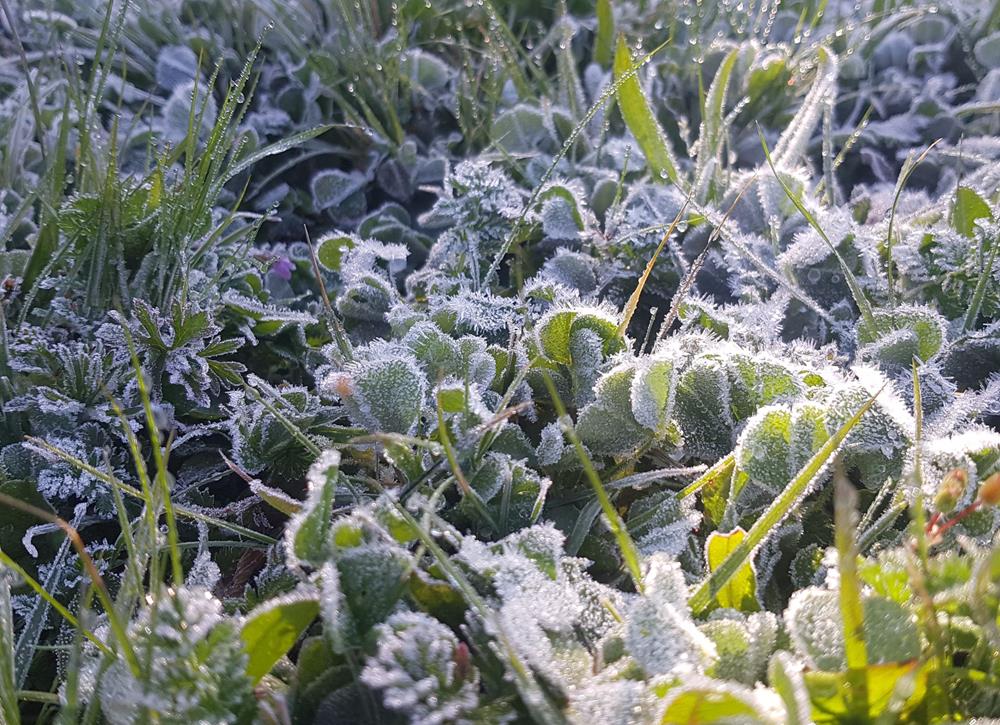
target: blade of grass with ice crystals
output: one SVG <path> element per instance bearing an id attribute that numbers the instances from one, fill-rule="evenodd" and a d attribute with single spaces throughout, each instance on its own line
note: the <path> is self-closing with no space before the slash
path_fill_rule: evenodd
<path id="1" fill-rule="evenodd" d="M 72 628 L 78 629 L 99 649 L 106 654 L 113 655 L 113 651 L 100 639 L 90 631 L 82 627 L 76 617 L 63 605 L 48 592 L 44 585 L 36 580 L 10 557 L 0 549 L 0 564 L 14 572 L 49 606 L 56 610 Z M 23 680 L 27 674 L 27 667 L 22 667 L 20 671 L 19 684 L 23 684 Z M 12 667 L 20 659 L 15 648 L 11 664 Z M 23 630 L 19 641 L 24 639 Z"/>
<path id="2" fill-rule="evenodd" d="M 775 145 L 774 157 L 778 166 L 787 166 L 794 163 L 802 154 L 826 104 L 835 92 L 838 69 L 836 55 L 826 47 L 820 46 L 817 50 L 818 58 L 817 75 L 799 110 L 782 133 Z"/>
<path id="3" fill-rule="evenodd" d="M 677 496 L 678 500 L 681 500 L 696 493 L 707 485 L 722 477 L 730 475 L 735 464 L 735 453 L 730 453 L 721 459 L 702 475 L 679 492 Z"/>
<path id="4" fill-rule="evenodd" d="M 676 184 L 680 183 L 673 152 L 666 137 L 644 93 L 637 75 L 632 72 L 638 68 L 633 63 L 631 54 L 623 36 L 619 36 L 614 61 L 614 75 L 617 80 L 626 79 L 617 90 L 617 100 L 626 124 L 638 142 L 645 156 L 654 178 L 660 180 L 668 180 Z"/>
<path id="5" fill-rule="evenodd" d="M 685 297 L 692 287 L 706 260 L 708 253 L 712 246 L 720 237 L 727 222 L 744 194 L 757 177 L 756 172 L 751 179 L 738 191 L 730 207 L 720 221 L 716 224 L 703 249 L 691 264 L 677 288 L 671 301 L 671 305 L 660 326 L 657 339 L 664 339 L 679 314 L 680 307 Z M 693 186 L 685 202 L 685 207 L 690 203 L 695 192 Z M 700 210 L 706 220 L 711 221 L 705 212 Z"/>
<path id="6" fill-rule="evenodd" d="M 314 138 L 337 126 L 348 128 L 355 128 L 350 124 L 326 124 L 291 135 L 255 151 L 238 161 L 223 174 L 223 179 L 227 181 L 264 159 L 284 152 L 296 146 Z"/>
<path id="7" fill-rule="evenodd" d="M 145 415 L 147 431 L 150 437 L 155 469 L 155 481 L 160 490 L 167 529 L 172 575 L 175 587 L 181 587 L 184 582 L 184 574 L 178 544 L 179 540 L 175 512 L 168 480 L 166 454 L 162 446 L 160 434 L 148 389 L 144 372 L 139 361 L 130 330 L 126 323 L 121 326 L 131 359 L 132 366 Z"/>
<path id="8" fill-rule="evenodd" d="M 0 572 L 0 722 L 11 725 L 20 725 L 20 715 L 15 694 L 18 688 L 15 683 L 14 660 L 14 643 L 15 637 L 10 595 L 10 586 L 7 578 Z"/>
<path id="9" fill-rule="evenodd" d="M 39 508 L 4 494 L 0 493 L 0 504 L 11 507 L 59 527 L 64 533 L 76 552 L 104 610 L 111 631 L 132 674 L 138 678 L 141 673 L 141 667 L 131 642 L 127 635 L 126 628 L 101 576 L 88 552 L 76 528 L 61 518 Z M 11 562 L 5 560 L 4 563 L 9 566 Z"/>
<path id="10" fill-rule="evenodd" d="M 758 126 L 758 133 L 767 162 L 773 174 L 787 197 L 827 245 L 838 261 L 856 303 L 865 322 L 874 331 L 876 326 L 871 305 L 865 296 L 856 278 L 844 259 L 813 215 L 805 206 L 797 194 L 789 188 L 778 172 L 762 132 Z"/>
<path id="11" fill-rule="evenodd" d="M 120 491 L 149 505 L 153 504 L 141 491 L 69 453 L 39 438 L 26 436 L 25 440 L 33 446 L 46 451 L 109 486 L 117 487 Z M 273 545 L 278 542 L 271 537 L 240 525 L 220 519 L 188 507 L 178 505 L 173 507 L 177 515 L 208 524 L 266 545 Z"/>
<path id="12" fill-rule="evenodd" d="M 907 157 L 901 169 L 894 192 L 894 196 L 889 218 L 886 242 L 887 248 L 887 260 L 886 265 L 887 281 L 890 301 L 895 305 L 895 297 L 892 250 L 894 241 L 893 230 L 898 203 L 902 192 L 908 180 L 916 168 L 926 157 L 933 148 L 941 139 L 932 142 L 918 157 L 911 153 Z"/>
<path id="13" fill-rule="evenodd" d="M 659 256 L 669 239 L 673 234 L 684 215 L 691 199 L 693 188 L 690 193 L 661 239 L 646 266 L 632 294 L 626 304 L 618 331 L 619 336 L 624 335 L 638 305 L 643 290 Z"/>
<path id="14" fill-rule="evenodd" d="M 864 628 L 864 613 L 861 596 L 861 588 L 857 568 L 858 550 L 856 540 L 855 521 L 858 495 L 841 470 L 835 474 L 834 512 L 835 524 L 835 543 L 838 555 L 839 587 L 839 603 L 844 636 L 847 680 L 850 685 L 847 689 L 848 709 L 863 720 L 868 713 L 867 674 L 867 652 Z"/>
<path id="15" fill-rule="evenodd" d="M 874 394 L 856 413 L 837 430 L 805 465 L 753 525 L 742 542 L 697 589 L 690 599 L 689 604 L 694 614 L 703 613 L 711 604 L 720 590 L 740 568 L 772 530 L 787 516 L 813 483 L 844 440 L 874 403 L 881 390 Z"/>
<path id="16" fill-rule="evenodd" d="M 988 259 L 982 269 L 974 291 L 972 300 L 963 323 L 963 329 L 970 332 L 975 326 L 988 284 L 992 277 L 998 248 L 1000 248 L 1000 239 L 993 239 Z"/>
<path id="17" fill-rule="evenodd" d="M 14 655 L 16 679 L 18 687 L 24 687 L 32 660 L 35 648 L 48 621 L 50 607 L 56 610 L 64 618 L 68 612 L 49 592 L 61 587 L 68 568 L 67 562 L 70 552 L 69 540 L 64 539 L 50 561 L 48 571 L 43 582 L 39 583 L 32 578 L 0 549 L 0 562 L 18 573 L 41 598 L 34 601 L 30 611 L 22 621 Z M 66 620 L 75 626 L 76 618 L 72 616 Z"/>
<path id="18" fill-rule="evenodd" d="M 704 115 L 699 134 L 699 144 L 694 187 L 700 189 L 707 186 L 706 175 L 712 172 L 712 161 L 721 157 L 724 129 L 724 107 L 731 76 L 740 52 L 740 48 L 735 48 L 724 58 L 718 70 L 707 95 L 705 104 Z M 705 201 L 703 197 L 699 196 L 700 200 Z"/>
<path id="19" fill-rule="evenodd" d="M 611 501 L 585 449 L 576 432 L 572 422 L 550 376 L 543 371 L 543 379 L 555 407 L 562 428 L 574 447 L 581 464 L 608 521 L 608 525 L 617 542 L 622 555 L 637 590 L 641 593 L 643 589 L 639 553 L 629 534 L 623 519 Z"/>
<path id="20" fill-rule="evenodd" d="M 611 0 L 597 0 L 596 8 L 597 26 L 594 54 L 594 61 L 604 69 L 611 65 L 614 45 L 614 21 Z"/>

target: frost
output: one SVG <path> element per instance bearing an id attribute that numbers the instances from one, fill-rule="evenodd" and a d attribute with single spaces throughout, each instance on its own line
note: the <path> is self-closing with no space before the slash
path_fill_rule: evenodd
<path id="1" fill-rule="evenodd" d="M 837 591 L 810 587 L 794 593 L 784 614 L 785 623 L 796 651 L 808 659 L 818 670 L 841 671 L 846 667 L 844 649 L 844 635 L 840 615 L 839 595 Z M 864 632 L 869 663 L 876 664 L 907 661 L 919 656 L 920 642 L 913 615 L 893 601 L 879 597 L 870 596 L 863 599 L 864 617 Z"/>
<path id="2" fill-rule="evenodd" d="M 657 701 L 647 684 L 629 679 L 591 684 L 574 693 L 570 706 L 569 718 L 571 723 L 582 725 L 589 725 L 593 723 L 629 723 L 640 724 L 657 722 L 655 715 Z"/>
<path id="3" fill-rule="evenodd" d="M 352 418 L 358 423 L 374 431 L 410 434 L 415 431 L 422 408 L 427 384 L 426 378 L 413 357 L 400 351 L 390 355 L 352 361 L 342 371 L 329 373 L 321 383 L 325 394 L 340 400 L 351 413 Z"/>
<path id="4" fill-rule="evenodd" d="M 632 604 L 628 614 L 625 641 L 627 649 L 649 675 L 685 676 L 703 672 L 716 656 L 715 645 L 697 629 L 692 621 L 682 615 L 671 604 L 659 603 L 647 598 L 642 598 Z"/>
<path id="5" fill-rule="evenodd" d="M 114 661 L 101 678 L 100 702 L 105 718 L 114 725 L 136 722 L 145 708 L 158 714 L 160 722 L 177 724 L 196 722 L 216 724 L 238 723 L 251 714 L 255 706 L 250 680 L 245 673 L 246 657 L 235 623 L 223 615 L 221 603 L 206 590 L 199 588 L 183 588 L 178 590 L 166 590 L 154 609 L 145 608 L 129 628 L 129 636 L 136 650 L 143 653 L 149 668 L 143 679 L 137 680 L 122 659 Z"/>
<path id="6" fill-rule="evenodd" d="M 368 659 L 360 679 L 371 688 L 382 691 L 385 707 L 403 714 L 415 725 L 438 725 L 461 720 L 478 706 L 478 671 L 470 664 L 468 647 L 457 639 L 449 629 L 424 613 L 401 612 L 392 616 L 378 628 L 379 641 L 377 654 Z"/>

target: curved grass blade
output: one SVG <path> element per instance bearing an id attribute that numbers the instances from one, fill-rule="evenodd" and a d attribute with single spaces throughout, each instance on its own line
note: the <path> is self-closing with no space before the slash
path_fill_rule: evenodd
<path id="1" fill-rule="evenodd" d="M 653 176 L 657 180 L 668 180 L 676 184 L 680 182 L 673 153 L 662 128 L 656 118 L 644 93 L 637 75 L 633 71 L 637 69 L 623 36 L 619 36 L 614 61 L 614 75 L 617 80 L 625 79 L 617 91 L 617 100 L 626 124 L 635 137 L 645 156 Z"/>
<path id="2" fill-rule="evenodd" d="M 911 153 L 907 157 L 900 172 L 894 192 L 894 196 L 889 218 L 886 242 L 887 248 L 887 258 L 886 267 L 887 279 L 890 301 L 895 302 L 895 297 L 892 250 L 894 241 L 893 230 L 899 200 L 908 180 L 918 165 L 924 160 L 940 139 L 931 143 L 918 157 Z"/>
<path id="3" fill-rule="evenodd" d="M 1000 248 L 1000 241 L 994 238 L 988 258 L 982 269 L 974 291 L 972 300 L 963 323 L 963 329 L 968 332 L 974 329 L 985 295 L 988 285 L 992 278 L 998 248 Z"/>
<path id="4" fill-rule="evenodd" d="M 837 56 L 825 46 L 819 46 L 817 50 L 818 58 L 817 75 L 799 110 L 776 142 L 774 154 L 777 165 L 787 166 L 795 162 L 802 154 L 813 130 L 816 126 L 824 107 L 835 93 L 838 70 Z"/>
<path id="5" fill-rule="evenodd" d="M 799 196 L 789 188 L 778 172 L 762 132 L 758 126 L 758 133 L 764 152 L 766 160 L 773 174 L 787 197 L 827 245 L 838 261 L 852 294 L 866 325 L 875 330 L 876 326 L 871 305 L 862 290 L 856 278 L 839 252 L 813 215 L 805 206 Z"/>
<path id="6" fill-rule="evenodd" d="M 224 181 L 228 181 L 242 172 L 248 169 L 260 161 L 271 156 L 283 153 L 292 148 L 316 137 L 337 126 L 349 128 L 356 128 L 350 124 L 326 124 L 291 135 L 268 145 L 250 154 L 226 170 L 223 176 Z"/>
<path id="7" fill-rule="evenodd" d="M 16 696 L 17 688 L 15 681 L 14 659 L 15 649 L 15 637 L 10 594 L 10 585 L 6 577 L 0 575 L 0 722 L 16 725 L 20 725 L 20 714 Z"/>
<path id="8" fill-rule="evenodd" d="M 710 88 L 706 99 L 704 113 L 699 135 L 699 146 L 694 187 L 700 190 L 709 186 L 707 176 L 712 170 L 712 161 L 720 158 L 724 133 L 724 107 L 731 76 L 740 52 L 740 48 L 735 48 L 723 59 Z M 703 202 L 705 197 L 699 197 Z"/>
<path id="9" fill-rule="evenodd" d="M 849 710 L 864 719 L 869 711 L 866 673 L 868 662 L 864 628 L 864 613 L 861 596 L 861 587 L 857 569 L 858 550 L 855 525 L 858 494 L 847 480 L 842 471 L 838 471 L 835 476 L 834 510 L 835 524 L 835 543 L 838 554 L 839 586 L 839 600 L 844 636 L 847 670 Z"/>
<path id="10" fill-rule="evenodd" d="M 122 492 L 149 505 L 153 503 L 141 491 L 52 444 L 38 438 L 28 436 L 24 439 L 33 446 L 46 451 L 109 486 L 116 487 Z M 237 524 L 220 519 L 195 509 L 180 505 L 174 505 L 174 511 L 179 516 L 202 522 L 269 546 L 278 543 L 274 538 Z"/>

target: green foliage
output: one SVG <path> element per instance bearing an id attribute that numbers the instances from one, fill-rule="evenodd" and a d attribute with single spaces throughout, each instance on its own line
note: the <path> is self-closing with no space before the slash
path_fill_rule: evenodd
<path id="1" fill-rule="evenodd" d="M 931 722 L 997 718 L 998 512 L 990 489 L 1000 466 L 1000 336 L 997 12 L 968 4 L 720 4 L 464 2 L 194 2 L 26 0 L 3 7 L 0 76 L 0 447 L 0 720 L 15 722 L 416 722 Z"/>

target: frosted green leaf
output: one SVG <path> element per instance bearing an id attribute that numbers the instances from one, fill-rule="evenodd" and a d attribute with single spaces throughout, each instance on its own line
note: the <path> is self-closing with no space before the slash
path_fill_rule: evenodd
<path id="1" fill-rule="evenodd" d="M 956 231 L 967 237 L 973 238 L 976 220 L 993 218 L 992 210 L 988 203 L 973 189 L 967 186 L 959 186 L 956 191 L 951 220 Z"/>
<path id="2" fill-rule="evenodd" d="M 311 466 L 307 478 L 307 498 L 299 512 L 293 516 L 286 527 L 285 534 L 286 545 L 294 563 L 303 562 L 315 567 L 325 561 L 329 551 L 329 534 L 331 526 L 334 496 L 336 492 L 340 460 L 340 453 L 334 449 L 323 453 Z"/>
<path id="3" fill-rule="evenodd" d="M 431 617 L 419 612 L 401 612 L 391 616 L 378 630 L 378 650 L 367 661 L 360 678 L 368 687 L 381 692 L 384 706 L 406 716 L 409 722 L 418 725 L 435 725 L 466 720 L 479 703 L 479 672 L 472 663 L 468 646 L 458 640 L 450 629 Z"/>
<path id="4" fill-rule="evenodd" d="M 569 366 L 574 364 L 570 345 L 573 334 L 581 330 L 591 330 L 600 338 L 602 351 L 606 357 L 624 348 L 623 342 L 617 331 L 617 321 L 602 308 L 583 308 L 556 310 L 545 315 L 537 324 L 535 333 L 539 349 L 549 360 Z"/>
<path id="5" fill-rule="evenodd" d="M 841 672 L 846 667 L 843 630 L 840 619 L 838 592 L 811 587 L 794 593 L 784 616 L 795 650 L 820 670 Z M 881 597 L 870 596 L 863 599 L 865 642 L 869 663 L 874 665 L 908 661 L 917 658 L 922 650 L 914 616 L 898 603 Z"/>
<path id="6" fill-rule="evenodd" d="M 322 384 L 330 394 L 336 395 L 349 410 L 353 419 L 373 431 L 412 434 L 416 428 L 424 401 L 427 379 L 412 358 L 400 355 L 380 359 L 360 360 L 351 363 L 341 372 L 330 373 Z"/>
<path id="7" fill-rule="evenodd" d="M 602 376 L 595 391 L 596 399 L 580 412 L 576 428 L 581 440 L 593 453 L 611 455 L 625 455 L 634 451 L 652 436 L 651 432 L 637 421 L 632 412 L 631 392 L 635 369 L 629 365 L 622 365 Z"/>
<path id="8" fill-rule="evenodd" d="M 642 425 L 658 433 L 662 433 L 672 418 L 677 372 L 673 360 L 650 357 L 641 359 L 637 366 L 634 378 L 632 382 L 631 401 L 633 416 Z"/>
<path id="9" fill-rule="evenodd" d="M 863 357 L 905 368 L 909 367 L 914 357 L 926 362 L 942 350 L 946 340 L 946 320 L 932 308 L 907 305 L 888 310 L 873 310 L 875 329 L 863 321 L 858 324 L 857 335 Z"/>
<path id="10" fill-rule="evenodd" d="M 311 180 L 311 188 L 314 207 L 318 211 L 338 208 L 345 204 L 350 198 L 363 190 L 366 180 L 364 176 L 356 172 L 344 172 L 337 169 L 318 172 Z"/>
<path id="11" fill-rule="evenodd" d="M 357 238 L 351 235 L 333 233 L 322 236 L 316 243 L 316 254 L 318 262 L 326 269 L 332 271 L 339 271 L 345 254 L 359 243 Z"/>

